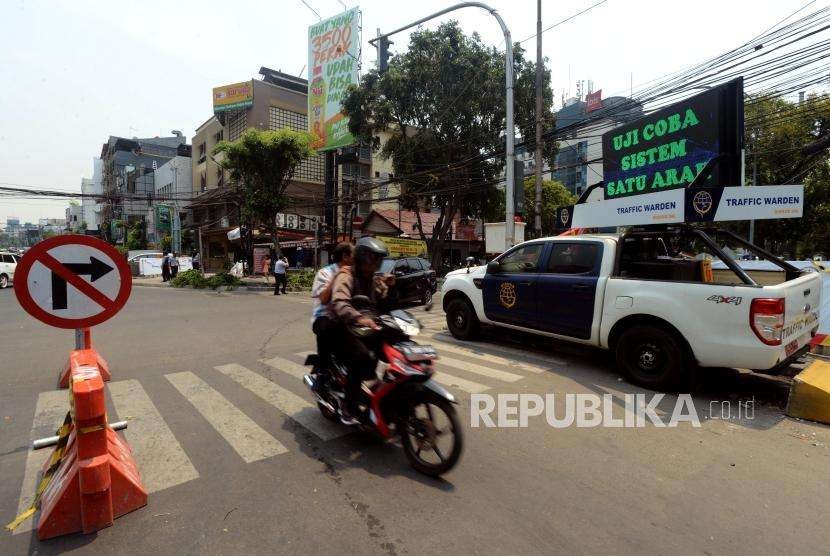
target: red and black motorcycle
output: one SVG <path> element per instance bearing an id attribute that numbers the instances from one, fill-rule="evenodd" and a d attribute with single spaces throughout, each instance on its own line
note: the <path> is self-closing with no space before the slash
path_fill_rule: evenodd
<path id="1" fill-rule="evenodd" d="M 380 328 L 376 330 L 364 327 L 353 330 L 358 336 L 372 337 L 372 344 L 380 346 L 375 355 L 390 365 L 383 376 L 363 384 L 364 399 L 359 402 L 361 425 L 387 439 L 400 435 L 406 457 L 414 469 L 427 475 L 438 476 L 450 470 L 460 458 L 463 440 L 461 427 L 454 406 L 457 402 L 454 396 L 430 378 L 434 374 L 433 362 L 439 357 L 432 346 L 420 345 L 410 339 L 422 329 L 419 321 L 407 311 L 396 310 L 373 318 Z M 332 357 L 324 369 L 315 353 L 306 358 L 305 364 L 314 367 L 312 373 L 304 375 L 304 383 L 316 394 L 318 406 L 323 416 L 332 421 L 339 421 L 341 409 L 345 402 L 348 369 Z"/>

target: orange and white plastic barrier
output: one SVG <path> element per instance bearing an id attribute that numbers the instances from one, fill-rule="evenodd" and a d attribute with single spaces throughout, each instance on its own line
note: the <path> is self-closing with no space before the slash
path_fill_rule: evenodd
<path id="1" fill-rule="evenodd" d="M 147 504 L 148 494 L 142 484 L 136 464 L 129 447 L 108 425 L 106 415 L 104 382 L 92 350 L 74 350 L 70 356 L 70 371 L 69 376 L 71 417 L 60 430 L 60 439 L 53 455 L 44 466 L 44 479 L 39 487 L 35 505 L 39 505 L 40 511 L 37 527 L 37 536 L 41 540 L 76 532 L 91 533 L 113 524 L 114 519 Z"/>
<path id="2" fill-rule="evenodd" d="M 58 382 L 58 388 L 68 388 L 72 364 L 72 357 L 74 356 L 79 360 L 74 363 L 77 365 L 97 365 L 103 380 L 107 382 L 111 380 L 111 375 L 107 361 L 93 348 L 90 329 L 86 327 L 83 331 L 83 350 L 77 349 L 70 354 L 70 358 L 59 373 Z"/>

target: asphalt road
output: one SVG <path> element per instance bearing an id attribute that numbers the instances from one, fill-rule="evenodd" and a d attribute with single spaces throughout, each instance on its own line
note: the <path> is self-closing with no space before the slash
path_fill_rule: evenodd
<path id="1" fill-rule="evenodd" d="M 702 426 L 618 428 L 552 428 L 540 417 L 532 417 L 527 428 L 469 428 L 471 391 L 492 394 L 613 394 L 615 416 L 622 416 L 622 400 L 626 393 L 646 393 L 620 379 L 602 352 L 500 332 L 469 348 L 456 345 L 442 330 L 440 309 L 425 316 L 424 342 L 434 343 L 446 360 L 438 364 L 438 376 L 460 399 L 459 411 L 465 426 L 465 451 L 457 468 L 438 481 L 411 471 L 399 446 L 339 427 L 324 431 L 301 405 L 313 401 L 296 374 L 301 352 L 313 349 L 308 299 L 301 295 L 278 297 L 257 293 L 212 293 L 136 287 L 126 308 L 111 321 L 94 330 L 94 344 L 109 362 L 114 379 L 109 385 L 109 420 L 130 419 L 126 433 L 151 496 L 148 506 L 116 520 L 114 526 L 93 535 L 72 535 L 39 543 L 27 523 L 15 535 L 0 533 L 0 554 L 51 553 L 69 550 L 95 554 L 376 553 L 716 553 L 826 553 L 830 544 L 830 428 L 783 417 L 780 407 L 787 396 L 785 382 L 731 371 L 712 371 L 698 382 L 693 398 Z M 66 410 L 65 392 L 55 393 L 55 377 L 73 345 L 73 332 L 48 328 L 21 311 L 11 289 L 0 291 L 0 523 L 10 522 L 33 490 L 38 463 L 49 454 L 27 450 L 32 438 L 51 434 Z M 755 398 L 752 417 L 724 419 L 723 407 Z M 665 416 L 672 413 L 676 398 L 667 396 L 659 406 Z"/>

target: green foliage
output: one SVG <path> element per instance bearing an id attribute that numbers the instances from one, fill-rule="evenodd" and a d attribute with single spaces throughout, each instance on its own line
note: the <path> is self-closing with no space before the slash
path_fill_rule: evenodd
<path id="1" fill-rule="evenodd" d="M 827 256 L 830 249 L 830 176 L 828 148 L 819 149 L 814 153 L 803 153 L 803 148 L 830 134 L 830 95 L 811 96 L 803 103 L 793 103 L 779 96 L 747 98 L 745 107 L 746 171 L 747 181 L 752 183 L 753 165 L 757 163 L 757 185 L 774 185 L 792 183 L 805 184 L 805 202 L 803 219 L 757 220 L 755 242 L 779 254 L 790 257 L 807 258 L 818 252 Z"/>
<path id="2" fill-rule="evenodd" d="M 312 286 L 315 273 L 313 270 L 303 270 L 301 271 L 293 271 L 288 273 L 287 282 L 287 289 L 294 291 L 303 291 L 310 290 Z"/>
<path id="3" fill-rule="evenodd" d="M 489 209 L 490 202 L 497 197 L 495 184 L 504 165 L 503 157 L 482 157 L 482 153 L 497 152 L 505 145 L 501 133 L 505 127 L 504 54 L 482 42 L 478 34 L 466 36 L 455 21 L 441 24 L 436 30 L 420 30 L 412 33 L 408 51 L 392 58 L 387 72 L 380 74 L 375 69 L 365 73 L 359 88 L 352 87 L 343 102 L 343 112 L 350 118 L 349 129 L 359 140 L 380 150 L 381 157 L 392 160 L 395 175 L 408 176 L 402 202 L 404 208 L 418 210 L 432 206 L 441 212 L 432 235 L 434 256 L 440 257 L 440 245 L 455 216 L 478 217 Z M 523 137 L 533 137 L 535 65 L 524 58 L 524 50 L 517 44 L 514 48 L 516 122 Z M 545 69 L 543 87 L 545 91 L 543 121 L 547 130 L 553 126 L 552 99 L 549 70 Z M 545 149 L 546 159 L 552 163 L 555 149 L 553 144 Z M 388 134 L 388 139 L 382 146 L 377 134 Z"/>
<path id="4" fill-rule="evenodd" d="M 310 133 L 291 130 L 287 128 L 276 131 L 263 131 L 252 128 L 244 132 L 240 138 L 233 142 L 221 141 L 213 150 L 214 155 L 224 154 L 220 166 L 230 171 L 231 180 L 237 186 L 240 197 L 243 221 L 264 227 L 274 234 L 276 229 L 275 217 L 285 206 L 286 201 L 284 192 L 289 180 L 300 163 L 314 153 L 311 144 L 313 137 Z"/>
<path id="5" fill-rule="evenodd" d="M 243 282 L 236 277 L 225 272 L 221 272 L 207 278 L 197 270 L 194 269 L 178 273 L 175 278 L 171 279 L 170 285 L 174 287 L 181 288 L 190 286 L 197 289 L 210 288 L 214 289 L 223 286 L 234 288 L 243 285 Z"/>
<path id="6" fill-rule="evenodd" d="M 221 272 L 214 275 L 207 280 L 209 287 L 216 288 L 221 286 L 238 287 L 244 283 L 240 279 L 226 272 Z"/>
<path id="7" fill-rule="evenodd" d="M 559 207 L 571 205 L 577 200 L 559 181 L 542 180 L 542 235 L 547 236 L 555 233 L 555 227 L 556 212 Z M 527 224 L 528 232 L 533 224 L 535 212 L 535 180 L 532 176 L 524 180 L 525 196 L 525 204 L 524 219 Z M 486 214 L 486 220 L 490 222 L 499 222 L 505 220 L 505 189 L 498 191 L 497 199 L 495 199 L 490 210 Z"/>
<path id="8" fill-rule="evenodd" d="M 175 277 L 170 280 L 170 285 L 174 287 L 180 288 L 188 286 L 191 286 L 195 288 L 203 288 L 208 287 L 209 284 L 207 279 L 198 270 L 192 269 L 194 270 L 189 270 L 178 273 Z"/>
<path id="9" fill-rule="evenodd" d="M 165 234 L 161 239 L 161 245 L 162 251 L 166 252 L 170 252 L 172 245 L 172 238 L 170 234 Z"/>
<path id="10" fill-rule="evenodd" d="M 145 225 L 140 221 L 135 221 L 128 231 L 125 243 L 126 250 L 135 250 L 146 249 L 146 237 L 144 232 Z"/>

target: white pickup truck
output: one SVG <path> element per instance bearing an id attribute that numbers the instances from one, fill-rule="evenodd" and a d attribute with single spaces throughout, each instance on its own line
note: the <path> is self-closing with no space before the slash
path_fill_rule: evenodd
<path id="1" fill-rule="evenodd" d="M 817 273 L 796 268 L 727 231 L 684 227 L 634 231 L 621 235 L 594 235 L 562 236 L 527 241 L 502 254 L 487 265 L 449 272 L 441 290 L 449 331 L 462 341 L 476 338 L 482 324 L 516 329 L 612 350 L 618 366 L 633 382 L 656 389 L 680 388 L 692 370 L 701 367 L 731 367 L 773 372 L 804 352 L 817 329 L 822 281 Z M 780 271 L 743 271 L 731 255 L 739 249 L 754 253 L 776 264 Z M 721 259 L 726 268 L 712 270 L 711 261 Z"/>

